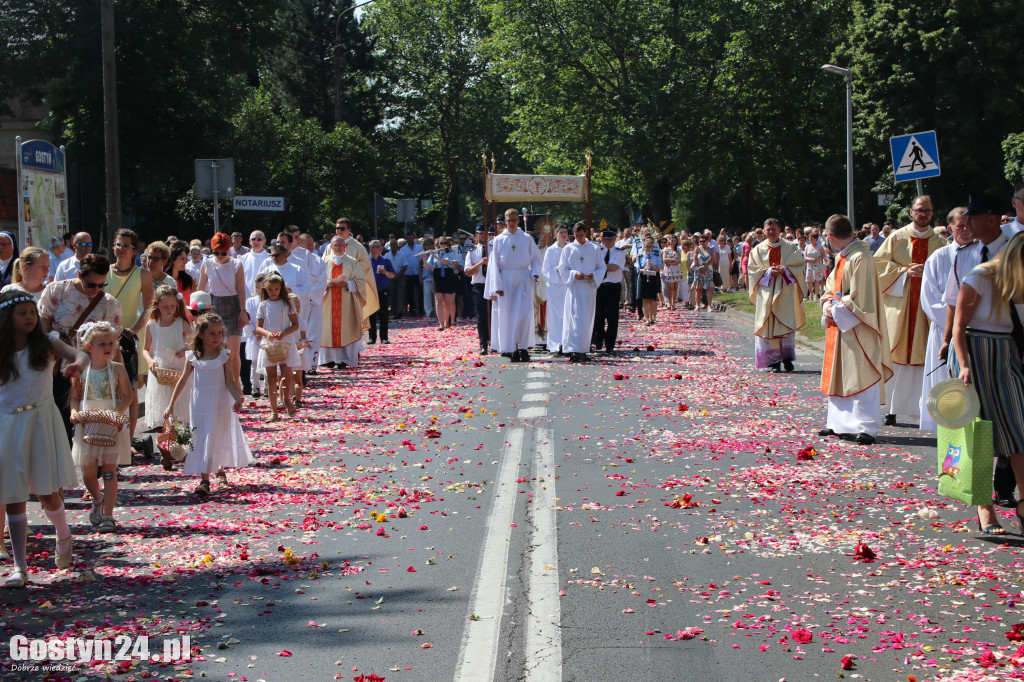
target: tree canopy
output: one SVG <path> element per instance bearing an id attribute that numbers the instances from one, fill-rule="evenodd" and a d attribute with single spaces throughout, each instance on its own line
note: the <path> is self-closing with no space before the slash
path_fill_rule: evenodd
<path id="1" fill-rule="evenodd" d="M 205 228 L 211 207 L 194 199 L 193 158 L 234 157 L 239 192 L 285 195 L 289 209 L 284 216 L 224 214 L 238 228 L 288 221 L 318 232 L 342 211 L 368 226 L 360 207 L 376 192 L 390 198 L 433 199 L 434 208 L 420 216 L 426 226 L 449 232 L 469 226 L 480 214 L 480 152 L 494 153 L 501 172 L 579 173 L 585 149 L 594 152 L 594 215 L 621 225 L 635 210 L 656 221 L 676 220 L 680 226 L 744 229 L 772 214 L 791 222 L 817 221 L 845 208 L 845 119 L 843 82 L 820 68 L 830 61 L 855 70 L 855 183 L 859 217 L 881 217 L 873 192 L 896 192 L 905 206 L 914 185 L 893 183 L 888 137 L 921 130 L 937 130 L 944 174 L 924 184 L 939 203 L 962 203 L 969 188 L 1005 193 L 1024 176 L 1024 128 L 1018 120 L 1023 88 L 1014 77 L 1016 37 L 1024 20 L 1011 0 L 995 0 L 982 6 L 954 0 L 910 7 L 886 0 L 748 0 L 378 0 L 357 16 L 353 0 L 206 0 L 200 5 L 133 0 L 115 4 L 122 183 L 126 221 L 148 237 Z M 82 0 L 0 1 L 1 101 L 15 97 L 44 103 L 49 114 L 43 123 L 68 150 L 70 163 L 81 175 L 103 177 L 103 124 L 99 8 Z M 87 196 L 79 221 L 102 221 L 102 197 Z"/>

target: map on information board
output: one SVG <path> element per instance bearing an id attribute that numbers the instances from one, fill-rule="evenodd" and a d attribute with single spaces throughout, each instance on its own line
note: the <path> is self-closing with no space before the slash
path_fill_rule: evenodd
<path id="1" fill-rule="evenodd" d="M 53 237 L 63 235 L 67 228 L 67 203 L 66 190 L 63 176 L 51 173 L 22 170 L 23 212 L 28 241 L 27 245 L 32 245 L 47 249 L 49 240 Z"/>

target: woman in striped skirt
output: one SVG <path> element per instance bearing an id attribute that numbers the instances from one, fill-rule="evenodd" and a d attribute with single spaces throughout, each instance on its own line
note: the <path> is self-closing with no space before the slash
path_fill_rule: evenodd
<path id="1" fill-rule="evenodd" d="M 1013 335 L 1014 324 L 1011 305 L 1019 317 L 1024 317 L 1024 234 L 1019 234 L 1008 242 L 997 258 L 976 268 L 963 280 L 956 307 L 952 342 L 955 353 L 950 355 L 951 371 L 967 384 L 973 384 L 978 394 L 983 418 L 993 423 L 993 443 L 996 456 L 1010 461 L 1019 490 L 1024 491 L 1024 372 L 1018 347 Z M 987 532 L 1003 533 L 992 504 L 978 507 L 979 526 Z M 1021 506 L 1018 502 L 1017 513 L 1020 530 L 1024 535 L 1024 515 Z"/>

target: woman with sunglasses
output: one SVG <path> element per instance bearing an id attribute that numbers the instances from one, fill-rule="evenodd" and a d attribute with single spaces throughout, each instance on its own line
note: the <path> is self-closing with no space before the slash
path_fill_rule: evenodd
<path id="1" fill-rule="evenodd" d="M 173 280 L 178 291 L 182 295 L 187 315 L 189 312 L 190 298 L 195 282 L 191 275 L 187 271 L 186 267 L 189 261 L 189 247 L 185 245 L 172 248 L 164 269 L 168 276 Z"/>
<path id="2" fill-rule="evenodd" d="M 442 331 L 451 327 L 456 319 L 456 312 L 455 289 L 458 283 L 458 273 L 461 268 L 461 259 L 457 253 L 452 251 L 450 247 L 451 243 L 448 237 L 442 236 L 437 240 L 435 253 L 431 254 L 424 262 L 425 267 L 433 273 L 435 307 L 439 324 L 438 330 Z"/>
<path id="3" fill-rule="evenodd" d="M 693 253 L 691 262 L 694 273 L 693 290 L 696 294 L 694 300 L 696 310 L 710 310 L 712 304 L 714 289 L 713 284 L 714 254 L 709 245 L 709 237 L 702 233 L 699 238 L 699 242 Z M 703 303 L 705 292 L 706 294 L 706 304 Z"/>
<path id="4" fill-rule="evenodd" d="M 109 261 L 105 257 L 95 254 L 88 254 L 81 259 L 78 276 L 73 279 L 52 282 L 44 289 L 39 305 L 40 324 L 45 332 L 56 331 L 67 344 L 76 345 L 77 330 L 87 322 L 109 321 L 120 334 L 122 319 L 122 309 L 117 300 L 105 291 L 107 276 L 110 269 Z M 53 395 L 64 422 L 70 445 L 73 434 L 73 426 L 70 420 L 69 396 L 71 387 L 70 381 L 59 372 L 53 376 Z"/>
<path id="5" fill-rule="evenodd" d="M 212 301 L 212 311 L 220 316 L 223 321 L 226 344 L 230 352 L 228 364 L 231 374 L 241 392 L 240 373 L 240 359 L 241 331 L 250 321 L 245 308 L 246 296 L 244 272 L 240 262 L 230 257 L 231 239 L 229 235 L 222 233 L 216 233 L 211 240 L 212 257 L 202 260 L 197 291 L 203 291 L 210 294 Z"/>

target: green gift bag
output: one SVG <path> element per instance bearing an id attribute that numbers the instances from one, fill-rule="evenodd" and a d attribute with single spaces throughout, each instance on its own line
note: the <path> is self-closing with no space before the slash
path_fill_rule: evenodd
<path id="1" fill-rule="evenodd" d="M 994 457 L 992 422 L 978 418 L 973 422 L 956 430 L 938 426 L 938 469 L 939 478 L 938 493 L 973 506 L 992 504 Z"/>

